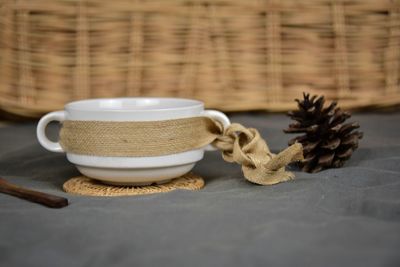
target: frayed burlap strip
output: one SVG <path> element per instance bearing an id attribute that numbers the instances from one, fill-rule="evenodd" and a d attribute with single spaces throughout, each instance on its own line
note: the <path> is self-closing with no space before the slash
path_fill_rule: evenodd
<path id="1" fill-rule="evenodd" d="M 110 121 L 65 121 L 60 133 L 60 142 L 65 151 L 78 154 L 102 156 L 130 156 L 134 157 L 159 156 L 183 152 L 203 147 L 211 143 L 222 151 L 224 159 L 229 162 L 235 162 L 241 165 L 245 178 L 251 182 L 263 185 L 270 185 L 289 180 L 294 178 L 293 174 L 285 170 L 285 166 L 291 162 L 303 159 L 302 146 L 298 142 L 276 155 L 270 152 L 269 148 L 256 129 L 252 128 L 246 128 L 239 124 L 231 124 L 225 129 L 217 122 L 207 117 L 195 117 L 172 120 L 154 121 L 114 122 Z"/>
<path id="2" fill-rule="evenodd" d="M 258 131 L 253 128 L 246 128 L 240 124 L 234 123 L 229 126 L 224 132 L 224 134 L 218 137 L 212 144 L 222 151 L 224 159 L 229 162 L 235 162 L 241 165 L 245 178 L 254 183 L 264 185 L 270 185 L 289 180 L 294 178 L 294 176 L 291 172 L 285 171 L 285 166 L 291 162 L 298 161 L 303 159 L 302 146 L 299 142 L 293 145 L 276 155 L 271 153 L 266 143 L 261 137 Z"/>

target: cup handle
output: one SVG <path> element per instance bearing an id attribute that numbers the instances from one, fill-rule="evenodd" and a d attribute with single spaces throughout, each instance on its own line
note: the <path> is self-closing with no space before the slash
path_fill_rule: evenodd
<path id="1" fill-rule="evenodd" d="M 39 143 L 46 149 L 53 152 L 64 152 L 59 142 L 54 142 L 49 140 L 46 135 L 45 131 L 48 124 L 53 121 L 57 121 L 61 122 L 65 120 L 65 111 L 56 111 L 47 114 L 40 119 L 38 123 L 36 132 Z"/>
<path id="2" fill-rule="evenodd" d="M 223 126 L 225 128 L 231 124 L 229 118 L 223 113 L 219 111 L 215 110 L 204 110 L 202 114 L 204 116 L 209 117 L 212 119 L 219 121 Z M 211 145 L 206 146 L 205 149 L 207 151 L 214 151 L 218 149 L 216 148 L 210 144 Z"/>

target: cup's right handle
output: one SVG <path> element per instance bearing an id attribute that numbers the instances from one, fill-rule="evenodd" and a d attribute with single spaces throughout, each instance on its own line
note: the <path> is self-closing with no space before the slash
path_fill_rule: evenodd
<path id="1" fill-rule="evenodd" d="M 225 128 L 231 124 L 229 118 L 223 113 L 219 111 L 215 110 L 206 110 L 201 114 L 204 116 L 209 117 L 220 122 L 223 126 Z M 211 145 L 206 146 L 205 149 L 207 151 L 214 151 L 218 149 L 216 148 L 210 144 Z"/>
<path id="2" fill-rule="evenodd" d="M 61 122 L 65 120 L 65 111 L 56 111 L 47 114 L 40 119 L 36 130 L 37 138 L 40 144 L 46 149 L 53 152 L 64 152 L 59 142 L 54 142 L 48 139 L 45 132 L 46 128 L 49 123 L 53 121 L 57 121 Z"/>

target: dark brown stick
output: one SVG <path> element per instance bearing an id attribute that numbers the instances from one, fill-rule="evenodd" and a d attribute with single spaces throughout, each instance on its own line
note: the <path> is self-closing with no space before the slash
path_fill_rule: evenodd
<path id="1" fill-rule="evenodd" d="M 14 196 L 44 205 L 48 207 L 55 208 L 60 208 L 64 207 L 68 205 L 68 199 L 64 198 L 28 189 L 12 184 L 5 180 L 0 177 L 0 192 Z"/>

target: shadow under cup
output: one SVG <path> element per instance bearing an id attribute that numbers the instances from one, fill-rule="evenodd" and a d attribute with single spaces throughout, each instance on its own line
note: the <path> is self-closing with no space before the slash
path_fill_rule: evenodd
<path id="1" fill-rule="evenodd" d="M 110 98 L 108 99 L 93 99 L 71 102 L 65 106 L 65 110 L 52 112 L 42 117 L 37 126 L 37 136 L 41 145 L 48 150 L 54 152 L 65 152 L 60 144 L 49 140 L 45 134 L 45 127 L 52 121 L 62 122 L 66 120 L 79 121 L 108 121 L 119 122 L 142 121 L 159 121 L 188 118 L 202 116 L 210 117 L 222 123 L 225 127 L 230 124 L 228 117 L 219 111 L 211 110 L 204 110 L 204 104 L 200 101 L 188 99 L 172 98 Z M 205 150 L 214 150 L 210 145 L 199 149 L 195 149 L 179 153 L 158 156 L 144 157 L 98 156 L 77 154 L 66 152 L 67 159 L 74 164 L 83 175 L 100 180 L 107 183 L 122 185 L 144 185 L 154 183 L 163 183 L 187 173 L 193 168 L 196 162 L 202 159 Z"/>

